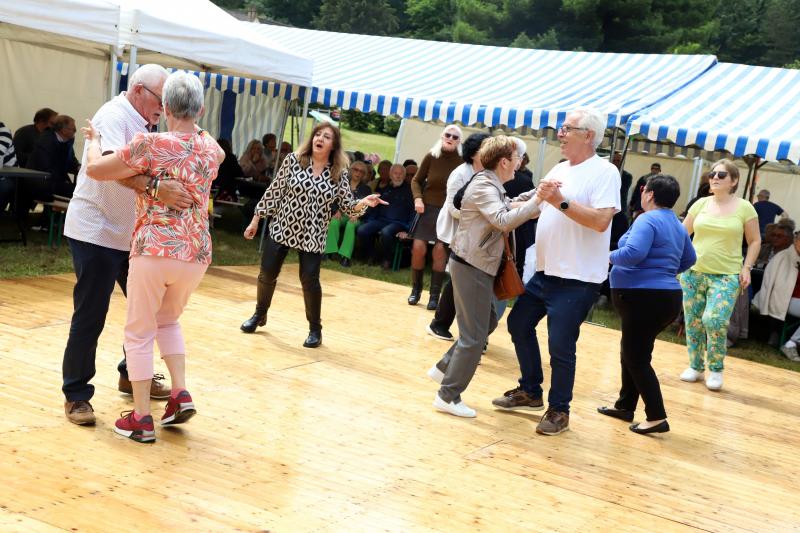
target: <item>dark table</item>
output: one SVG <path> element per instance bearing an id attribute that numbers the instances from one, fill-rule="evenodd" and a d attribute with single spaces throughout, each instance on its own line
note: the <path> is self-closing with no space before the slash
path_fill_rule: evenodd
<path id="1" fill-rule="evenodd" d="M 20 185 L 23 180 L 28 179 L 32 179 L 43 180 L 49 178 L 49 173 L 40 171 L 17 167 L 0 167 L 0 178 L 14 179 L 16 181 L 14 189 L 14 199 L 13 206 L 14 214 L 20 235 L 19 238 L 9 239 L 0 239 L 0 242 L 21 242 L 27 246 L 27 240 L 25 228 L 25 212 L 19 213 L 18 200 Z"/>

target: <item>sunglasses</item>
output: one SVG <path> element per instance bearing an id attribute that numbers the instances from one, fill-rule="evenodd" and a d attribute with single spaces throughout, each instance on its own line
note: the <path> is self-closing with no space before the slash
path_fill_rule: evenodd
<path id="1" fill-rule="evenodd" d="M 456 134 L 446 133 L 443 134 L 443 135 L 445 139 L 459 140 L 460 136 Z"/>
<path id="2" fill-rule="evenodd" d="M 728 177 L 729 173 L 726 171 L 712 171 L 709 175 L 709 179 L 713 179 L 713 178 L 717 177 L 720 179 L 724 179 Z"/>

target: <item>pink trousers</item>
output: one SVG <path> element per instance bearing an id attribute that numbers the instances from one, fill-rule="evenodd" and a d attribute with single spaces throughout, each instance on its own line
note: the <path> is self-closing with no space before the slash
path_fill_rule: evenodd
<path id="1" fill-rule="evenodd" d="M 131 258 L 127 282 L 127 318 L 124 343 L 130 381 L 138 381 L 152 379 L 154 370 L 154 339 L 157 343 L 162 358 L 185 354 L 184 340 L 178 320 L 184 309 L 192 292 L 200 283 L 208 265 L 152 256 L 136 256 Z"/>

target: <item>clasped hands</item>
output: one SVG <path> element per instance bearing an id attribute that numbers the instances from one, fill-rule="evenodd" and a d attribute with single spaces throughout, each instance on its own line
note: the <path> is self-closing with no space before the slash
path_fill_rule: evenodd
<path id="1" fill-rule="evenodd" d="M 543 179 L 538 185 L 535 196 L 537 203 L 545 201 L 556 207 L 558 207 L 565 198 L 561 192 L 560 188 L 563 184 L 561 182 L 553 179 Z"/>

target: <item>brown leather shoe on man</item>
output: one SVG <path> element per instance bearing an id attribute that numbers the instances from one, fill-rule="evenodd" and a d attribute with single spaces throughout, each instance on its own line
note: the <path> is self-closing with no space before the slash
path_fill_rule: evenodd
<path id="1" fill-rule="evenodd" d="M 569 429 L 569 417 L 568 413 L 548 409 L 537 426 L 536 432 L 543 435 L 557 435 Z"/>
<path id="2" fill-rule="evenodd" d="M 505 392 L 502 397 L 492 400 L 492 404 L 497 408 L 508 410 L 521 410 L 538 411 L 544 408 L 542 397 L 534 397 L 530 395 L 520 387 L 516 388 Z"/>
<path id="3" fill-rule="evenodd" d="M 65 414 L 69 421 L 78 425 L 91 425 L 95 424 L 96 420 L 93 409 L 89 401 L 81 400 L 71 402 L 65 402 Z"/>
<path id="4" fill-rule="evenodd" d="M 150 398 L 154 400 L 164 400 L 169 399 L 170 395 L 171 389 L 165 382 L 165 376 L 162 374 L 154 374 L 153 378 L 151 382 Z M 118 386 L 119 391 L 125 394 L 132 395 L 132 385 L 128 378 L 120 375 Z"/>

